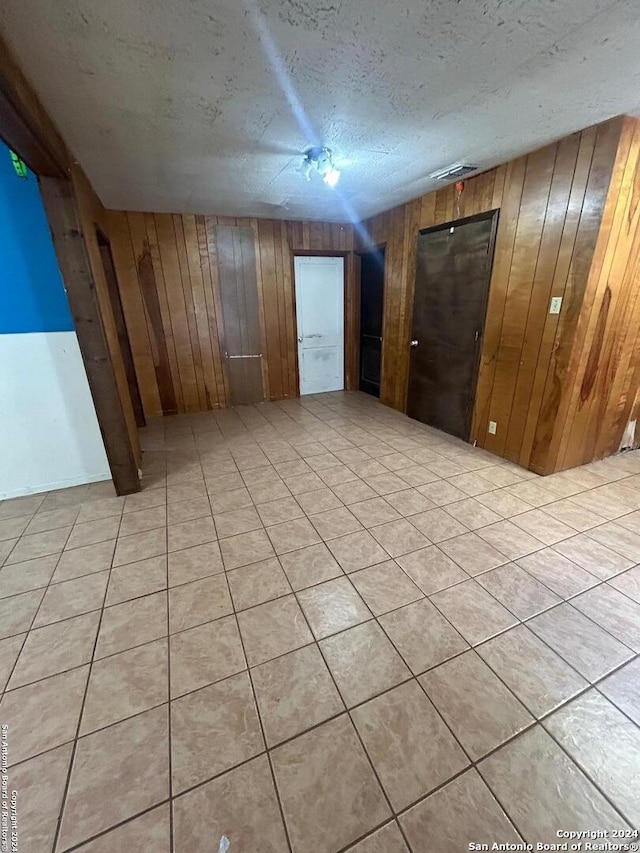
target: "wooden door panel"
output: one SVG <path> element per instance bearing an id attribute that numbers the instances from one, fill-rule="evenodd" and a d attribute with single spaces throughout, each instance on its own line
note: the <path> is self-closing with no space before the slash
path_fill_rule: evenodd
<path id="1" fill-rule="evenodd" d="M 412 337 L 418 346 L 412 347 L 407 411 L 410 416 L 465 440 L 469 439 L 481 341 L 484 325 L 493 251 L 493 242 L 497 212 L 464 220 L 422 233 L 418 237 Z"/>

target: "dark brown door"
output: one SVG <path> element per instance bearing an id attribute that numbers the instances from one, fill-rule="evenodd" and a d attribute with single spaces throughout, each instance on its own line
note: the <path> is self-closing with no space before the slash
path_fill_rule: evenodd
<path id="1" fill-rule="evenodd" d="M 110 242 L 100 230 L 96 228 L 96 235 L 102 261 L 116 327 L 132 405 L 137 426 L 142 428 L 146 424 L 140 392 L 138 384 L 132 352 L 117 281 Z"/>
<path id="2" fill-rule="evenodd" d="M 492 263 L 497 210 L 486 214 L 457 221 L 419 233 L 418 239 L 407 413 L 411 417 L 465 440 L 469 439 Z"/>
<path id="3" fill-rule="evenodd" d="M 384 293 L 384 271 L 385 249 L 381 248 L 361 254 L 360 299 L 360 374 L 359 389 L 378 397 L 380 396 L 381 361 Z"/>

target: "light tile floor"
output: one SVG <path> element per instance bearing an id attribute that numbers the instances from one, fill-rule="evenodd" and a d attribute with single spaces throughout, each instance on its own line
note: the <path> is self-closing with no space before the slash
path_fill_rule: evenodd
<path id="1" fill-rule="evenodd" d="M 275 404 L 164 419 L 143 430 L 145 490 L 119 499 L 108 482 L 0 503 L 0 721 L 8 726 L 9 787 L 17 789 L 20 847 L 25 853 L 133 851 L 152 853 L 215 853 L 223 833 L 231 840 L 231 853 L 401 853 L 456 853 L 474 842 L 557 842 L 557 830 L 624 830 L 640 822 L 640 451 L 544 478 L 422 426 L 360 394 L 336 393 Z"/>

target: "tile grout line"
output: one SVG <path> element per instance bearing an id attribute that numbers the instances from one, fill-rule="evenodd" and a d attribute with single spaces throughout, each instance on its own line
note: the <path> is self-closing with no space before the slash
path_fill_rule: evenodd
<path id="1" fill-rule="evenodd" d="M 173 761 L 172 738 L 172 715 L 171 692 L 172 685 L 171 670 L 171 656 L 172 648 L 171 639 L 169 569 L 169 520 L 168 487 L 165 493 L 166 502 L 165 507 L 165 513 L 166 523 L 165 527 L 166 575 L 166 619 L 167 641 L 167 732 L 168 764 L 168 777 L 167 781 L 169 797 L 169 853 L 175 850 L 175 835 L 173 801 Z"/>
<path id="2" fill-rule="evenodd" d="M 237 629 L 242 651 L 246 665 L 246 670 L 248 679 L 259 725 L 264 749 L 269 767 L 271 779 L 289 853 L 293 853 L 293 849 L 279 789 L 277 783 L 261 713 L 251 673 L 251 668 L 247 654 L 244 640 L 237 616 L 237 612 L 231 591 L 229 587 L 227 578 L 227 586 L 233 610 L 233 614 Z M 252 756 L 248 761 L 252 760 L 259 756 Z M 227 572 L 223 557 L 223 565 L 225 565 L 225 577 Z"/>
<path id="3" fill-rule="evenodd" d="M 104 602 L 107 596 L 115 552 L 115 545 L 104 593 L 103 606 L 100 613 L 93 643 L 91 656 L 88 661 L 89 667 L 80 710 L 76 727 L 76 733 L 72 743 L 71 754 L 62 796 L 60 803 L 58 815 L 51 853 L 56 853 L 69 791 L 78 747 L 79 735 L 94 664 L 95 654 L 98 645 L 104 611 Z"/>

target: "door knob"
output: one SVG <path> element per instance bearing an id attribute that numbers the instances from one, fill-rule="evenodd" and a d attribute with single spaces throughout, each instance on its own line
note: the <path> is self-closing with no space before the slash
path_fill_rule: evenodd
<path id="1" fill-rule="evenodd" d="M 410 343 L 410 347 L 412 348 L 416 348 L 417 347 L 419 343 L 418 340 L 412 340 Z"/>
<path id="2" fill-rule="evenodd" d="M 297 339 L 300 344 L 303 340 L 303 339 L 300 335 Z"/>

